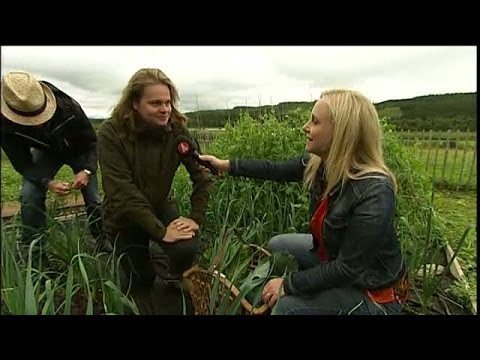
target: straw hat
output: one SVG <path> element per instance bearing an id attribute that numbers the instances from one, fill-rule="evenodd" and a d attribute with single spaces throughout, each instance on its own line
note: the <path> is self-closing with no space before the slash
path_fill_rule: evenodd
<path id="1" fill-rule="evenodd" d="M 29 73 L 20 71 L 8 72 L 3 76 L 2 81 L 1 114 L 11 121 L 22 125 L 31 126 L 39 125 L 49 120 L 54 114 L 57 106 L 55 97 L 51 89 L 44 84 L 38 81 Z"/>

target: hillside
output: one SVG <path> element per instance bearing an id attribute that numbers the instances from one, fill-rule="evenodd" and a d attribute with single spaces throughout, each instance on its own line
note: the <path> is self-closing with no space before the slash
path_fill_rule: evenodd
<path id="1" fill-rule="evenodd" d="M 471 130 L 476 130 L 477 110 L 477 104 L 476 93 L 458 93 L 454 94 L 434 95 L 416 97 L 411 99 L 395 100 L 390 100 L 376 104 L 380 116 L 389 116 L 392 122 L 399 128 L 413 130 L 440 130 L 457 129 L 462 131 Z"/>
<path id="2" fill-rule="evenodd" d="M 388 116 L 391 122 L 401 129 L 420 130 L 439 130 L 458 129 L 463 131 L 468 130 L 476 130 L 477 109 L 476 102 L 477 92 L 473 93 L 463 93 L 421 96 L 409 99 L 391 100 L 375 104 L 381 117 Z M 251 116 L 255 118 L 261 114 L 272 109 L 281 120 L 286 115 L 298 108 L 310 110 L 314 102 L 286 102 L 271 106 L 269 105 L 256 107 L 239 106 L 232 109 L 209 110 L 185 113 L 190 119 L 189 126 L 194 127 L 222 127 L 230 119 L 235 119 L 240 112 L 248 111 Z"/>
<path id="3" fill-rule="evenodd" d="M 280 118 L 298 108 L 307 109 L 305 108 L 311 109 L 313 102 L 286 102 L 275 105 L 267 105 L 255 107 L 247 106 L 238 106 L 231 109 L 211 110 L 206 110 L 184 113 L 190 119 L 189 123 L 191 127 L 223 127 L 228 120 L 229 119 L 233 120 L 238 117 L 239 114 L 243 112 L 248 112 L 251 116 L 255 118 L 264 113 L 273 110 Z"/>
<path id="4" fill-rule="evenodd" d="M 380 117 L 388 116 L 391 122 L 401 129 L 414 131 L 421 130 L 433 130 L 444 131 L 450 129 L 464 131 L 470 130 L 476 131 L 477 109 L 477 92 L 473 93 L 462 93 L 422 96 L 409 99 L 389 100 L 375 104 Z M 257 118 L 262 114 L 273 110 L 279 119 L 283 119 L 294 111 L 310 111 L 315 102 L 284 102 L 276 105 L 267 105 L 255 107 L 249 106 L 239 106 L 232 109 L 205 110 L 185 113 L 189 119 L 189 127 L 216 128 L 222 127 L 230 120 L 235 120 L 241 112 L 248 112 L 253 118 Z M 103 119 L 90 119 L 96 128 L 100 125 Z"/>
<path id="5" fill-rule="evenodd" d="M 389 108 L 400 108 L 404 118 L 420 118 L 425 119 L 431 117 L 476 117 L 476 93 L 455 93 L 457 94 L 433 95 L 417 97 L 411 99 L 395 100 L 391 100 L 375 104 L 378 110 Z"/>

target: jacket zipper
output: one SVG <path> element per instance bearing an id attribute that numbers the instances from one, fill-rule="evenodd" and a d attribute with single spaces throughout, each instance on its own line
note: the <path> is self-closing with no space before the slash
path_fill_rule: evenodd
<path id="1" fill-rule="evenodd" d="M 72 115 L 63 122 L 57 126 L 57 127 L 52 130 L 52 133 L 54 133 L 59 129 L 64 126 L 70 121 L 75 118 L 75 115 Z"/>
<path id="2" fill-rule="evenodd" d="M 43 142 L 31 137 L 24 134 L 18 132 L 14 132 L 14 134 L 15 134 L 22 137 L 26 138 L 48 148 L 51 146 Z"/>

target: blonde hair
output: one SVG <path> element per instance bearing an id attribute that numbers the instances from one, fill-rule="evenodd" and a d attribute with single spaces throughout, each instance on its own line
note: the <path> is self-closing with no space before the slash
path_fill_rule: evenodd
<path id="1" fill-rule="evenodd" d="M 130 79 L 127 85 L 122 92 L 121 98 L 119 102 L 114 108 L 112 112 L 112 116 L 122 127 L 129 138 L 132 137 L 135 131 L 135 117 L 138 116 L 133 106 L 134 103 L 140 100 L 144 93 L 145 86 L 153 84 L 162 84 L 167 86 L 170 91 L 172 105 L 171 122 L 182 126 L 186 125 L 187 117 L 179 112 L 176 106 L 179 98 L 177 89 L 171 80 L 159 69 L 148 68 L 144 68 L 137 71 Z"/>
<path id="2" fill-rule="evenodd" d="M 397 183 L 394 175 L 385 164 L 383 156 L 382 143 L 382 131 L 375 106 L 363 95 L 357 91 L 347 90 L 330 90 L 322 93 L 319 99 L 323 99 L 328 107 L 330 119 L 333 125 L 333 138 L 325 164 L 326 187 L 322 195 L 323 199 L 340 182 L 342 188 L 348 179 L 358 180 L 368 178 L 368 174 L 374 172 L 382 173 L 391 178 L 395 193 L 397 189 Z M 304 173 L 304 184 L 310 189 L 313 185 L 319 168 L 323 161 L 319 155 L 311 154 Z"/>

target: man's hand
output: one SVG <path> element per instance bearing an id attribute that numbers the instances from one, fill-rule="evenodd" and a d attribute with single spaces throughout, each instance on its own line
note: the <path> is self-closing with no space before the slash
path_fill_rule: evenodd
<path id="1" fill-rule="evenodd" d="M 89 176 L 82 170 L 75 175 L 73 182 L 71 186 L 72 189 L 76 189 L 80 190 L 88 185 L 89 181 Z"/>
<path id="2" fill-rule="evenodd" d="M 199 229 L 199 225 L 193 220 L 189 218 L 181 217 L 178 218 L 171 222 L 175 228 L 180 231 L 184 230 L 185 231 L 198 231 Z"/>
<path id="3" fill-rule="evenodd" d="M 265 304 L 268 304 L 269 308 L 273 307 L 280 297 L 284 295 L 283 287 L 283 283 L 284 279 L 282 278 L 274 278 L 267 283 L 264 287 L 262 293 L 262 298 Z"/>
<path id="4" fill-rule="evenodd" d="M 64 196 L 69 194 L 71 188 L 68 182 L 62 182 L 55 180 L 51 180 L 48 184 L 48 189 L 56 194 Z"/>
<path id="5" fill-rule="evenodd" d="M 173 243 L 182 240 L 187 240 L 192 239 L 195 234 L 194 231 L 188 230 L 178 230 L 176 226 L 172 222 L 167 226 L 167 230 L 165 235 L 162 240 L 163 241 L 167 243 Z"/>

